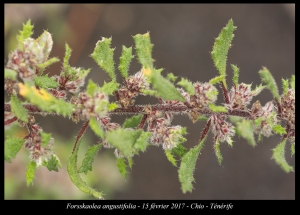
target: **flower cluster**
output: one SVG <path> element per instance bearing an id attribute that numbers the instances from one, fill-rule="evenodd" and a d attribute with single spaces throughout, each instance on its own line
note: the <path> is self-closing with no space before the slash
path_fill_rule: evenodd
<path id="1" fill-rule="evenodd" d="M 125 86 L 122 86 L 118 91 L 119 98 L 119 102 L 123 107 L 127 107 L 130 105 L 134 104 L 134 100 L 133 99 L 141 93 L 143 95 L 142 90 L 146 90 L 149 89 L 149 83 L 147 79 L 141 71 L 140 71 L 135 74 L 136 75 L 131 76 L 124 80 L 125 84 Z"/>
<path id="2" fill-rule="evenodd" d="M 121 127 L 120 126 L 118 123 L 112 123 L 110 122 L 111 118 L 109 116 L 106 116 L 102 117 L 98 117 L 96 118 L 98 122 L 101 127 L 105 132 L 113 130 L 116 130 Z M 114 148 L 114 147 L 105 141 L 103 143 L 103 147 L 106 148 Z"/>
<path id="3" fill-rule="evenodd" d="M 230 123 L 224 120 L 225 117 L 220 115 L 214 114 L 210 117 L 211 123 L 212 131 L 215 136 L 215 140 L 220 140 L 218 141 L 222 142 L 226 141 L 229 145 L 232 145 L 232 140 L 231 138 L 235 135 L 235 131 L 233 125 Z"/>
<path id="4" fill-rule="evenodd" d="M 212 84 L 208 83 L 203 83 L 197 82 L 193 84 L 195 92 L 195 95 L 190 95 L 186 92 L 183 90 L 178 91 L 183 95 L 186 100 L 188 106 L 192 107 L 188 112 L 189 117 L 193 122 L 197 121 L 200 114 L 199 111 L 200 111 L 205 108 L 207 108 L 210 103 L 214 103 L 217 99 L 218 92 L 216 88 Z"/>
<path id="5" fill-rule="evenodd" d="M 85 78 L 89 72 L 91 70 L 84 70 L 80 68 L 76 68 L 68 66 L 65 68 L 63 68 L 63 70 L 60 76 L 54 76 L 56 80 L 56 82 L 60 84 L 59 88 L 60 90 L 64 90 L 72 94 L 75 94 L 79 92 L 81 86 L 82 87 L 83 86 L 85 82 Z"/>
<path id="6" fill-rule="evenodd" d="M 234 85 L 234 86 L 228 94 L 229 104 L 225 104 L 226 108 L 230 110 L 236 109 L 245 110 L 247 105 L 251 103 L 250 102 L 252 99 L 254 94 L 251 91 L 251 86 L 250 84 L 246 84 L 242 83 L 237 85 Z"/>
<path id="7" fill-rule="evenodd" d="M 102 117 L 106 115 L 108 111 L 108 97 L 105 93 L 100 91 L 96 91 L 93 95 L 93 96 L 90 95 L 86 92 L 79 93 L 78 97 L 73 97 L 72 102 L 76 107 L 76 109 L 72 116 L 72 118 L 74 122 L 78 122 L 79 119 L 83 120 L 87 120 L 91 118 L 92 117 Z"/>
<path id="8" fill-rule="evenodd" d="M 293 89 L 289 89 L 287 93 L 280 96 L 282 97 L 280 98 L 281 104 L 281 111 L 280 115 L 283 120 L 287 120 L 286 121 L 289 127 L 288 132 L 288 137 L 291 142 L 294 142 L 295 140 L 295 90 Z"/>
<path id="9" fill-rule="evenodd" d="M 190 104 L 194 107 L 202 108 L 207 107 L 208 107 L 208 104 L 213 103 L 217 100 L 218 91 L 216 88 L 216 87 L 209 83 L 201 83 L 197 82 L 193 84 L 195 91 L 195 95 L 190 96 Z"/>
<path id="10" fill-rule="evenodd" d="M 18 73 L 20 78 L 27 80 L 31 79 L 40 72 L 41 63 L 42 64 L 46 62 L 48 58 L 53 45 L 53 41 L 50 32 L 45 31 L 39 38 L 35 40 L 31 38 L 25 39 L 22 43 L 22 48 L 15 49 L 9 56 L 8 62 L 6 68 L 14 70 Z"/>
<path id="11" fill-rule="evenodd" d="M 30 159 L 35 161 L 39 167 L 43 162 L 48 160 L 53 153 L 52 149 L 53 147 L 54 139 L 50 138 L 49 142 L 47 143 L 42 143 L 42 136 L 41 135 L 42 129 L 39 125 L 35 123 L 35 120 L 33 116 L 30 116 L 29 121 L 27 124 L 27 126 L 29 133 L 25 138 L 26 139 L 25 144 L 25 148 L 29 149 L 30 155 Z M 45 146 L 43 148 L 42 144 Z"/>
<path id="12" fill-rule="evenodd" d="M 256 101 L 252 106 L 251 110 L 254 121 L 253 128 L 254 126 L 254 132 L 257 134 L 261 134 L 267 137 L 271 136 L 273 134 L 272 125 L 277 124 L 278 120 L 276 114 L 274 110 L 274 105 L 272 101 L 266 103 L 264 107 L 262 107 L 259 101 Z"/>
<path id="13" fill-rule="evenodd" d="M 163 149 L 167 150 L 171 150 L 172 148 L 176 147 L 178 143 L 186 141 L 184 140 L 186 139 L 182 137 L 182 134 L 185 134 L 185 130 L 180 126 L 170 126 L 172 119 L 172 114 L 169 112 L 165 112 L 163 113 L 159 111 L 152 111 L 148 116 L 147 120 L 148 126 L 147 131 L 152 132 L 152 136 L 150 138 L 150 143 L 157 146 L 162 145 Z M 168 101 L 160 100 L 162 101 L 166 104 L 171 103 L 176 103 L 176 105 L 180 105 L 178 101 Z"/>

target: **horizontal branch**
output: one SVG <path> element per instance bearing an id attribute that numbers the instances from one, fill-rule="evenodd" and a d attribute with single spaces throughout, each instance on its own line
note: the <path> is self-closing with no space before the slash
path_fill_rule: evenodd
<path id="1" fill-rule="evenodd" d="M 145 114 L 149 114 L 149 112 L 156 111 L 169 112 L 175 114 L 188 114 L 189 110 L 197 111 L 200 115 L 204 115 L 209 116 L 213 114 L 221 115 L 234 116 L 239 116 L 245 118 L 250 118 L 251 116 L 250 112 L 241 110 L 231 110 L 226 113 L 222 112 L 214 112 L 207 108 L 199 109 L 201 108 L 190 107 L 183 105 L 177 106 L 179 105 L 169 105 L 157 104 L 155 105 L 138 105 L 128 106 L 127 108 L 121 107 L 123 108 L 117 108 L 112 111 L 109 111 L 108 114 L 123 114 L 130 115 Z M 56 113 L 52 113 L 44 112 L 37 107 L 37 106 L 29 104 L 23 104 L 23 107 L 27 109 L 30 114 L 54 114 Z M 4 106 L 5 111 L 10 112 L 11 112 L 11 107 L 9 103 L 5 103 Z"/>

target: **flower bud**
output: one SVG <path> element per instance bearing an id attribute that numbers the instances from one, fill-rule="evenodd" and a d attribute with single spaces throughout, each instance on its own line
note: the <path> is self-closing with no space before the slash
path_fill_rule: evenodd
<path id="1" fill-rule="evenodd" d="M 233 127 L 231 123 L 225 121 L 225 120 L 217 115 L 212 115 L 210 119 L 211 119 L 211 123 L 212 131 L 218 138 L 220 141 L 221 142 L 227 141 L 230 146 L 232 142 L 231 137 L 233 137 L 235 134 L 234 125 Z"/>
<path id="2" fill-rule="evenodd" d="M 248 104 L 249 104 L 253 97 L 253 93 L 251 91 L 251 85 L 249 84 L 250 85 L 242 83 L 235 86 L 234 86 L 228 94 L 229 104 L 226 104 L 226 106 L 229 110 L 238 109 L 244 110 Z"/>
<path id="3" fill-rule="evenodd" d="M 81 92 L 83 93 L 80 93 L 76 102 L 73 103 L 77 104 L 76 111 L 81 117 L 82 120 L 89 119 L 92 117 L 102 117 L 107 114 L 108 110 L 108 97 L 105 93 L 101 92 L 96 92 L 92 97 L 85 92 Z"/>
<path id="4" fill-rule="evenodd" d="M 27 80 L 28 79 L 32 79 L 35 75 L 39 73 L 39 65 L 47 61 L 53 45 L 53 41 L 50 32 L 45 31 L 37 40 L 31 39 L 33 38 L 28 38 L 23 41 L 23 51 L 19 49 L 14 50 L 9 56 L 9 59 L 6 68 L 14 70 L 18 72 L 20 78 Z"/>
<path id="5" fill-rule="evenodd" d="M 261 107 L 260 103 L 258 102 L 254 103 L 252 107 L 252 111 L 254 120 L 257 119 L 256 122 L 255 124 L 255 121 L 253 125 L 254 129 L 254 132 L 257 134 L 261 134 L 267 137 L 271 136 L 273 133 L 273 131 L 272 126 L 276 124 L 277 124 L 278 120 L 277 119 L 276 113 L 274 110 L 274 105 L 272 101 L 269 102 L 268 101 L 264 107 Z M 258 119 L 259 117 L 261 120 Z"/>
<path id="6" fill-rule="evenodd" d="M 170 150 L 176 147 L 178 143 L 179 143 L 186 139 L 182 137 L 182 127 L 180 126 L 175 126 L 171 127 L 168 127 L 165 131 L 163 135 L 163 149 L 168 150 Z"/>
<path id="7" fill-rule="evenodd" d="M 201 83 L 197 82 L 193 84 L 195 89 L 195 95 L 190 96 L 190 104 L 193 106 L 201 108 L 206 107 L 209 105 L 207 104 L 213 103 L 217 100 L 217 96 L 218 92 L 216 88 L 212 84 L 208 83 Z"/>

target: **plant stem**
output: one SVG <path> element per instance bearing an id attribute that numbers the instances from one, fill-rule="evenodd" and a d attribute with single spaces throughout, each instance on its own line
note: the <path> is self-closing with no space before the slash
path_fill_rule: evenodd
<path id="1" fill-rule="evenodd" d="M 188 113 L 187 111 L 192 109 L 198 112 L 202 115 L 209 115 L 216 114 L 230 116 L 238 116 L 246 118 L 250 118 L 251 116 L 250 112 L 249 111 L 239 110 L 229 110 L 228 112 L 216 113 L 207 108 L 201 108 L 203 109 L 192 107 L 188 107 L 185 105 L 179 106 L 173 105 L 157 104 L 155 105 L 146 105 L 153 111 L 157 111 L 170 112 L 174 114 L 178 114 L 182 113 L 186 114 Z M 121 107 L 123 108 L 117 108 L 113 111 L 109 111 L 108 114 L 127 114 L 129 115 L 146 114 L 145 109 L 145 105 L 135 105 L 131 106 L 126 107 L 128 108 Z M 28 110 L 30 114 L 56 114 L 54 113 L 50 113 L 41 111 L 39 108 L 33 105 L 27 104 L 25 104 L 22 106 Z M 4 107 L 5 111 L 10 112 L 11 112 L 11 108 L 9 103 L 5 103 Z"/>
<path id="2" fill-rule="evenodd" d="M 138 127 L 136 128 L 140 129 L 143 129 L 144 126 L 147 118 L 149 116 L 146 114 L 144 114 L 142 119 L 141 120 L 141 121 Z"/>
<path id="3" fill-rule="evenodd" d="M 72 151 L 72 154 L 74 154 L 74 152 L 77 146 L 78 141 L 80 140 L 86 130 L 87 126 L 88 128 L 89 122 L 90 121 L 86 121 L 80 131 L 77 137 L 76 136 L 76 140 Z"/>
<path id="4" fill-rule="evenodd" d="M 210 118 L 207 122 L 207 123 L 201 135 L 200 141 L 198 142 L 201 142 L 205 137 L 207 135 L 210 128 L 211 123 L 211 119 Z"/>
<path id="5" fill-rule="evenodd" d="M 4 124 L 5 126 L 8 125 L 17 120 L 17 117 L 16 116 L 12 118 L 5 121 Z"/>
<path id="6" fill-rule="evenodd" d="M 221 85 L 223 93 L 225 102 L 227 103 L 225 104 L 229 104 L 228 90 L 227 89 L 223 82 L 222 83 Z"/>

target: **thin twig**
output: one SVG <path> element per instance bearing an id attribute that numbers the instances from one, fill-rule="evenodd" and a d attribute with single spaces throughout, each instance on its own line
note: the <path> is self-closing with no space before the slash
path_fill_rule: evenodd
<path id="1" fill-rule="evenodd" d="M 4 124 L 5 126 L 10 124 L 17 120 L 17 117 L 16 116 L 12 118 L 5 121 Z"/>
<path id="2" fill-rule="evenodd" d="M 277 114 L 280 118 L 282 110 L 281 109 L 281 105 L 278 99 L 275 99 L 277 106 L 278 110 L 278 114 Z"/>
<path id="3" fill-rule="evenodd" d="M 87 128 L 89 124 L 89 121 L 86 121 L 80 131 L 76 139 L 76 141 L 73 148 L 72 153 L 73 155 L 74 153 L 74 152 L 77 146 L 77 144 L 83 135 Z"/>
<path id="4" fill-rule="evenodd" d="M 142 119 L 141 120 L 141 121 L 138 127 L 136 128 L 140 129 L 143 129 L 144 126 L 147 118 L 149 116 L 146 114 L 144 114 Z"/>
<path id="5" fill-rule="evenodd" d="M 200 141 L 198 142 L 201 142 L 205 137 L 207 135 L 210 128 L 211 123 L 211 119 L 210 118 L 207 122 L 207 123 L 201 135 Z"/>
<path id="6" fill-rule="evenodd" d="M 225 104 L 229 104 L 229 102 L 228 91 L 223 82 L 222 83 L 221 85 L 223 93 L 225 102 L 227 103 Z"/>

